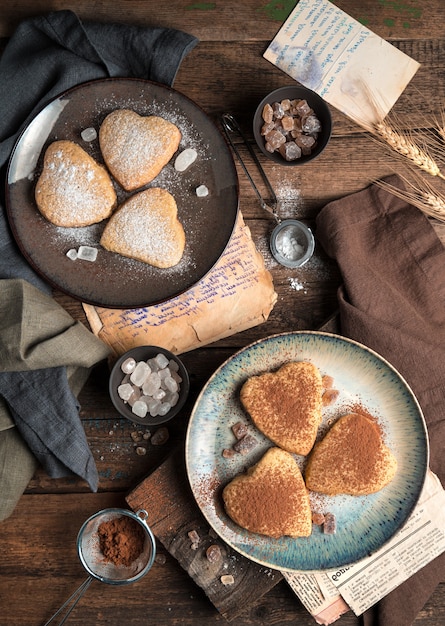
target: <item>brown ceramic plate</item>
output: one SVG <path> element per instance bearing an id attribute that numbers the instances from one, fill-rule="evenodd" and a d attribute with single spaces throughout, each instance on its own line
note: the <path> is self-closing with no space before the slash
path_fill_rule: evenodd
<path id="1" fill-rule="evenodd" d="M 48 104 L 32 121 L 18 140 L 9 163 L 6 192 L 8 217 L 14 236 L 23 254 L 34 269 L 54 287 L 83 302 L 111 308 L 136 308 L 159 303 L 182 293 L 201 280 L 212 268 L 224 251 L 233 231 L 238 209 L 238 183 L 233 159 L 222 134 L 206 114 L 192 101 L 172 88 L 152 82 L 137 79 L 117 78 L 88 82 L 67 91 Z M 47 146 L 54 140 L 69 139 L 78 143 L 98 161 L 102 162 L 98 141 L 84 142 L 81 137 L 82 130 L 92 127 L 97 130 L 107 114 L 118 108 L 129 108 L 142 115 L 158 115 L 175 123 L 181 129 L 182 137 L 179 151 L 192 146 L 198 153 L 198 158 L 185 172 L 179 173 L 174 168 L 175 157 L 149 186 L 163 186 L 172 193 L 178 205 L 178 216 L 183 224 L 186 235 L 186 246 L 182 260 L 173 268 L 161 269 L 105 251 L 98 243 L 106 222 L 78 229 L 55 227 L 39 213 L 34 200 L 34 187 L 42 166 L 43 155 Z M 84 245 L 99 248 L 96 262 L 73 260 L 66 256 L 67 250 Z M 198 198 L 195 189 L 203 183 L 209 190 L 208 197 Z M 116 184 L 119 202 L 129 196 Z"/>

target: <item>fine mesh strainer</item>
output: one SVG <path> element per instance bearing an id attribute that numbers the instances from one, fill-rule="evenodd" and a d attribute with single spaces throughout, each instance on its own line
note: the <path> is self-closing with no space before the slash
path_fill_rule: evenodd
<path id="1" fill-rule="evenodd" d="M 281 220 L 277 212 L 278 201 L 274 190 L 252 147 L 232 114 L 224 113 L 221 118 L 222 126 L 227 138 L 259 200 L 261 207 L 274 217 L 276 225 L 271 234 L 270 245 L 271 252 L 277 262 L 289 268 L 297 268 L 302 266 L 311 258 L 315 248 L 315 240 L 310 228 L 300 221 L 292 219 Z M 259 172 L 270 197 L 269 204 L 265 201 L 259 189 L 250 173 L 232 136 L 242 140 Z"/>
<path id="2" fill-rule="evenodd" d="M 69 615 L 94 579 L 107 584 L 116 585 L 122 585 L 134 582 L 143 577 L 151 568 L 155 559 L 156 548 L 154 536 L 145 521 L 148 515 L 146 511 L 141 509 L 135 513 L 125 509 L 115 508 L 100 510 L 85 521 L 79 531 L 77 539 L 77 547 L 79 559 L 89 576 L 45 624 L 45 626 L 49 624 L 66 609 L 65 614 L 59 623 L 60 626 L 64 623 Z M 101 523 L 122 517 L 128 517 L 134 520 L 142 527 L 145 536 L 143 549 L 139 556 L 128 566 L 115 564 L 106 560 L 100 547 L 98 529 Z"/>

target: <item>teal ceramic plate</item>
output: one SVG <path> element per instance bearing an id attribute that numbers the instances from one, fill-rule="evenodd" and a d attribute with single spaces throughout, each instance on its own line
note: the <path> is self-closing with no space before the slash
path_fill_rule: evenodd
<path id="1" fill-rule="evenodd" d="M 196 500 L 207 521 L 224 541 L 237 551 L 253 561 L 278 570 L 287 571 L 334 569 L 355 562 L 379 549 L 401 528 L 415 506 L 423 486 L 428 465 L 429 450 L 425 422 L 417 400 L 406 382 L 390 364 L 373 351 L 358 343 L 335 335 L 308 331 L 275 335 L 255 343 L 236 353 L 215 372 L 203 389 L 192 412 L 186 439 L 186 458 L 188 477 Z M 290 360 L 306 360 L 314 363 L 323 373 L 334 377 L 334 386 L 340 393 L 336 402 L 325 409 L 319 437 L 325 432 L 329 421 L 347 412 L 363 410 L 374 416 L 383 430 L 385 442 L 392 450 L 398 460 L 398 471 L 393 481 L 378 493 L 368 496 L 325 496 L 310 494 L 314 510 L 334 513 L 337 521 L 337 533 L 327 536 L 315 525 L 311 537 L 294 539 L 287 537 L 276 540 L 246 531 L 232 522 L 225 513 L 222 505 L 221 492 L 226 483 L 257 461 L 272 443 L 258 432 L 241 407 L 239 400 L 239 388 L 248 377 L 272 370 Z M 233 445 L 234 437 L 230 427 L 238 421 L 244 421 L 259 443 L 247 456 L 237 455 L 231 459 L 222 458 L 222 450 Z M 295 457 L 304 471 L 304 457 Z"/>

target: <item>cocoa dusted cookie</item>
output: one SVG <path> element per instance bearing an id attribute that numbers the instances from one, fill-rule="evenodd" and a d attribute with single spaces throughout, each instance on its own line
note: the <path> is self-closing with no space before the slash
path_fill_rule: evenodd
<path id="1" fill-rule="evenodd" d="M 296 537 L 308 537 L 312 531 L 312 517 L 308 492 L 299 468 L 292 454 L 274 446 L 268 450 L 259 461 L 244 474 L 235 477 L 223 490 L 223 499 L 226 512 L 233 521 L 246 530 L 274 538 L 285 536 Z"/>
<path id="2" fill-rule="evenodd" d="M 303 361 L 297 361 L 284 364 L 275 372 L 269 372 L 249 378 L 242 387 L 240 393 L 240 398 L 242 405 L 247 412 L 256 426 L 261 432 L 278 446 L 290 452 L 302 455 L 308 454 L 314 445 L 318 428 L 322 419 L 322 402 L 323 386 L 321 374 L 316 366 L 311 363 Z"/>
<path id="3" fill-rule="evenodd" d="M 102 154 L 106 165 L 113 176 L 126 191 L 130 191 L 138 189 L 152 181 L 161 171 L 178 149 L 181 138 L 181 133 L 178 127 L 171 122 L 158 116 L 141 116 L 130 109 L 118 109 L 109 114 L 102 123 L 99 130 L 99 141 Z"/>
<path id="4" fill-rule="evenodd" d="M 311 490 L 329 495 L 347 494 L 352 495 L 365 495 L 377 492 L 390 482 L 395 476 L 397 469 L 397 461 L 390 449 L 384 444 L 378 425 L 371 419 L 361 414 L 351 413 L 340 418 L 331 428 L 320 442 L 316 444 L 309 458 L 305 473 L 306 486 Z"/>
<path id="5" fill-rule="evenodd" d="M 64 227 L 82 227 L 97 223 L 109 217 L 117 204 L 117 197 L 111 179 L 106 170 L 76 143 L 68 140 L 60 140 L 50 144 L 45 153 L 42 172 L 37 182 L 35 190 L 35 199 L 39 210 L 46 219 L 57 226 Z"/>

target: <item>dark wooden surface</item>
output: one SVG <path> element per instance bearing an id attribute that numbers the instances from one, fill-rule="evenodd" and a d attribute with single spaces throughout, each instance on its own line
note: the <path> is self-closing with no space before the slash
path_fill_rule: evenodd
<path id="1" fill-rule="evenodd" d="M 240 169 L 240 207 L 272 274 L 279 299 L 267 323 L 183 356 L 191 377 L 191 396 L 179 418 L 169 425 L 170 439 L 164 446 L 146 445 L 146 455 L 138 456 L 131 434 L 135 427 L 117 415 L 107 395 L 107 366 L 97 367 L 81 394 L 81 416 L 100 474 L 99 493 L 93 495 L 82 481 L 74 479 L 52 480 L 38 469 L 12 516 L 0 525 L 0 624 L 11 626 L 33 626 L 43 623 L 86 576 L 77 558 L 75 540 L 79 527 L 89 515 L 106 506 L 126 505 L 125 496 L 160 464 L 173 448 L 183 445 L 189 414 L 197 395 L 213 370 L 237 349 L 253 341 L 276 332 L 316 328 L 336 309 L 336 292 L 340 279 L 337 269 L 318 246 L 314 259 L 304 268 L 295 272 L 276 265 L 268 252 L 268 234 L 272 226 Z M 21 19 L 58 9 L 74 9 L 81 18 L 179 28 L 197 36 L 201 42 L 182 63 L 174 87 L 196 101 L 215 121 L 222 112 L 233 112 L 250 135 L 250 122 L 257 102 L 269 91 L 292 81 L 262 58 L 263 52 L 296 2 L 260 2 L 256 0 L 213 2 L 162 2 L 150 0 L 116 0 L 112 2 L 48 0 L 3 0 L 0 15 L 0 42 L 4 45 Z M 119 588 L 94 583 L 71 616 L 69 624 L 148 624 L 204 626 L 226 622 L 199 587 L 160 542 L 159 556 L 150 574 L 136 584 Z M 281 203 L 282 216 L 312 220 L 328 201 L 366 187 L 372 179 L 392 172 L 394 161 L 339 112 L 332 109 L 334 129 L 329 147 L 317 160 L 302 168 L 280 168 L 263 161 Z M 397 2 L 377 0 L 336 0 L 338 6 L 423 64 L 396 106 L 403 123 L 416 128 L 419 123 L 411 104 L 421 98 L 436 116 L 441 116 L 445 90 L 445 37 L 443 27 L 443 0 L 404 0 Z M 308 626 L 315 623 L 283 580 L 231 622 L 234 626 L 299 624 Z M 415 626 L 439 626 L 445 623 L 445 580 L 416 619 Z M 75 318 L 87 323 L 80 304 L 58 292 L 53 295 Z M 339 620 L 340 626 L 358 625 L 361 621 L 350 612 Z M 438 225 L 440 235 L 444 234 L 444 226 Z"/>

